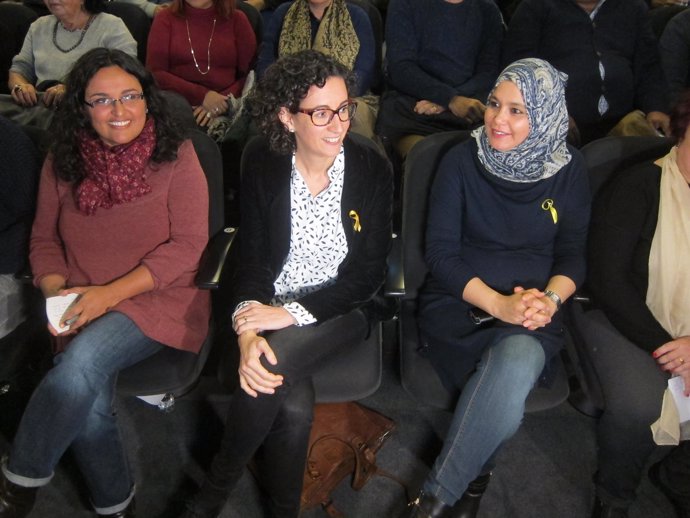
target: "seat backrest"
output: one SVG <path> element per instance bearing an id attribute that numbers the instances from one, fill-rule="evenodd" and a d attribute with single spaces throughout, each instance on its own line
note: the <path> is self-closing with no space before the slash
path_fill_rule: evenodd
<path id="1" fill-rule="evenodd" d="M 236 0 L 236 7 L 245 14 L 255 34 L 257 46 L 261 44 L 263 36 L 263 19 L 260 12 L 257 9 L 247 2 L 243 0 Z"/>
<path id="2" fill-rule="evenodd" d="M 30 25 L 37 17 L 36 13 L 31 9 L 23 5 L 12 2 L 0 2 L 0 93 L 9 93 L 8 84 L 8 73 L 13 58 L 21 49 L 26 34 Z"/>
<path id="3" fill-rule="evenodd" d="M 222 159 L 219 148 L 213 139 L 203 132 L 199 130 L 189 130 L 188 135 L 193 144 L 200 163 L 205 174 L 208 185 L 209 195 L 209 236 L 214 236 L 225 227 L 224 216 L 223 173 L 222 163 Z"/>
<path id="4" fill-rule="evenodd" d="M 588 168 L 589 174 L 590 187 L 593 197 L 597 194 L 603 185 L 618 172 L 644 162 L 662 157 L 670 150 L 672 143 L 670 139 L 664 137 L 644 136 L 625 136 L 623 137 L 607 137 L 593 141 L 584 146 L 581 150 Z"/>
<path id="5" fill-rule="evenodd" d="M 35 13 L 37 17 L 43 16 L 51 14 L 43 0 L 23 0 L 22 3 L 25 6 L 31 9 Z"/>
<path id="6" fill-rule="evenodd" d="M 372 91 L 377 94 L 381 92 L 383 75 L 382 72 L 383 50 L 384 26 L 381 13 L 377 7 L 369 0 L 346 0 L 347 2 L 357 6 L 364 10 L 368 16 L 372 27 L 375 42 L 376 72 L 372 86 Z"/>
<path id="7" fill-rule="evenodd" d="M 402 261 L 405 285 L 405 299 L 415 299 L 419 288 L 423 282 L 427 272 L 424 256 L 424 239 L 426 227 L 426 217 L 428 209 L 428 197 L 439 163 L 448 150 L 471 136 L 469 131 L 453 131 L 434 134 L 427 137 L 415 145 L 406 157 L 403 176 L 402 223 L 402 230 L 403 254 Z"/>
<path id="8" fill-rule="evenodd" d="M 137 43 L 137 57 L 142 63 L 146 63 L 146 55 L 148 36 L 151 24 L 151 21 L 146 13 L 142 9 L 135 5 L 115 0 L 106 3 L 105 12 L 121 18 Z"/>

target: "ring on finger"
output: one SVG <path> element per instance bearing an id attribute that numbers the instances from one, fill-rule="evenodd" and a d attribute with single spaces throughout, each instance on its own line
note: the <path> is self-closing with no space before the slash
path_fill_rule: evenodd
<path id="1" fill-rule="evenodd" d="M 680 357 L 679 356 L 678 361 L 681 363 L 679 364 L 684 364 L 685 361 L 684 358 Z"/>
<path id="2" fill-rule="evenodd" d="M 206 118 L 210 118 L 211 117 L 211 113 L 210 112 L 206 112 L 205 116 Z"/>

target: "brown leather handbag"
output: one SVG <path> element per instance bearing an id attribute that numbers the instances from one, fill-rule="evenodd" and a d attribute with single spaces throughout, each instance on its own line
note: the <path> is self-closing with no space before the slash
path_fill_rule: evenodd
<path id="1" fill-rule="evenodd" d="M 311 432 L 301 498 L 301 509 L 308 509 L 321 505 L 333 518 L 341 518 L 345 516 L 335 508 L 330 494 L 346 476 L 352 474 L 351 487 L 356 490 L 360 490 L 374 474 L 389 477 L 406 487 L 400 480 L 377 467 L 375 455 L 395 427 L 393 420 L 355 402 L 346 403 L 336 403 L 316 404 L 314 411 L 314 419 Z"/>

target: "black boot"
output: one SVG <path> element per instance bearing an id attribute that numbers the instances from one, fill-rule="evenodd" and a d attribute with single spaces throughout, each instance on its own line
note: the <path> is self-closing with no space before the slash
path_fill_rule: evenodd
<path id="1" fill-rule="evenodd" d="M 481 475 L 471 482 L 461 498 L 453 507 L 451 515 L 452 518 L 476 518 L 481 499 L 490 481 L 491 473 Z"/>
<path id="2" fill-rule="evenodd" d="M 665 482 L 660 475 L 660 469 L 663 461 L 655 464 L 650 467 L 648 474 L 650 480 L 668 499 L 672 504 L 676 512 L 677 518 L 690 518 L 690 504 L 688 498 L 678 494 L 670 487 Z M 679 482 L 677 480 L 673 479 L 675 482 Z"/>
<path id="3" fill-rule="evenodd" d="M 4 475 L 0 475 L 0 518 L 23 518 L 27 516 L 33 507 L 35 503 L 37 488 L 28 488 L 17 485 L 7 480 Z"/>
<path id="4" fill-rule="evenodd" d="M 178 518 L 217 518 L 224 506 L 228 496 L 228 492 L 211 486 L 207 479 L 194 497 L 186 503 L 184 512 L 180 514 Z"/>
<path id="5" fill-rule="evenodd" d="M 135 502 L 133 497 L 132 499 L 126 508 L 118 512 L 111 514 L 103 515 L 99 515 L 99 518 L 135 518 Z"/>
<path id="6" fill-rule="evenodd" d="M 628 518 L 627 508 L 615 507 L 605 504 L 597 497 L 595 500 L 594 507 L 592 513 L 592 518 Z"/>
<path id="7" fill-rule="evenodd" d="M 451 506 L 444 503 L 434 496 L 425 493 L 421 491 L 415 500 L 409 503 L 407 508 L 400 518 L 450 518 Z"/>

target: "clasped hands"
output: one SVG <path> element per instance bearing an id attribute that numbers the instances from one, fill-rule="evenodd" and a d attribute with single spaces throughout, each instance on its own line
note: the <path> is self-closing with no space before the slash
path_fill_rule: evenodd
<path id="1" fill-rule="evenodd" d="M 193 114 L 198 125 L 204 127 L 208 125 L 212 119 L 227 112 L 228 108 L 228 98 L 229 97 L 214 91 L 209 91 L 205 96 L 202 104 L 194 108 Z"/>
<path id="2" fill-rule="evenodd" d="M 535 330 L 549 324 L 557 309 L 555 304 L 552 300 L 545 296 L 544 292 L 534 288 L 525 289 L 520 286 L 514 287 L 514 293 L 510 295 L 498 295 L 497 301 L 491 314 L 503 322 L 521 326 L 530 330 Z"/>
<path id="3" fill-rule="evenodd" d="M 449 110 L 457 117 L 464 120 L 468 125 L 482 121 L 486 107 L 479 100 L 462 96 L 454 96 L 451 100 L 447 108 L 441 105 L 428 100 L 421 100 L 417 102 L 414 108 L 415 113 L 423 115 L 437 115 Z"/>
<path id="4" fill-rule="evenodd" d="M 35 106 L 38 102 L 38 95 L 34 85 L 27 83 L 21 83 L 11 89 L 11 94 L 15 102 L 20 105 L 26 107 Z M 60 83 L 53 86 L 45 90 L 44 94 L 41 101 L 46 107 L 56 107 L 63 98 L 65 91 L 65 85 Z"/>
<path id="5" fill-rule="evenodd" d="M 238 343 L 240 350 L 240 362 L 238 371 L 241 388 L 249 395 L 257 397 L 258 393 L 273 394 L 276 388 L 281 385 L 283 380 L 282 376 L 271 372 L 260 362 L 263 355 L 267 362 L 274 366 L 278 364 L 278 359 L 266 339 L 259 334 L 263 331 L 282 329 L 298 323 L 295 319 L 286 309 L 258 303 L 252 303 L 237 311 L 233 318 L 233 328 L 238 336 Z"/>

